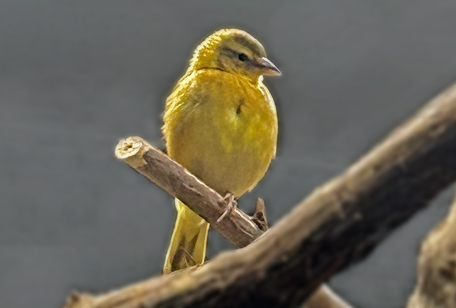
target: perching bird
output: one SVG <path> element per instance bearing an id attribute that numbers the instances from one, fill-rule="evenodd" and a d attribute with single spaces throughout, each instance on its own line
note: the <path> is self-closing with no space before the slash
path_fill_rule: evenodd
<path id="1" fill-rule="evenodd" d="M 281 75 L 279 69 L 268 59 L 261 43 L 245 31 L 234 29 L 223 29 L 214 33 L 204 40 L 195 50 L 188 69 L 184 76 L 180 79 L 166 102 L 163 131 L 169 156 L 182 165 L 205 183 L 223 195 L 228 193 L 237 198 L 254 187 L 264 176 L 272 160 L 275 156 L 278 130 L 276 110 L 273 99 L 263 82 L 263 75 Z M 177 218 L 170 245 L 167 254 L 163 272 L 167 273 L 204 262 L 208 229 L 208 223 L 176 198 Z"/>

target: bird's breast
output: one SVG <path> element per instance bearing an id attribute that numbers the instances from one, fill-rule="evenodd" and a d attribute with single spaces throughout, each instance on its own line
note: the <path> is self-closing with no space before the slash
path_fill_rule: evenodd
<path id="1" fill-rule="evenodd" d="M 209 185 L 221 193 L 229 191 L 239 196 L 254 186 L 264 175 L 275 153 L 277 136 L 277 121 L 275 109 L 272 99 L 264 86 L 254 84 L 248 81 L 231 76 L 231 74 L 224 73 L 216 78 L 200 80 L 191 87 L 189 91 L 195 91 L 193 105 L 188 106 L 172 137 L 167 140 L 170 155 Z"/>

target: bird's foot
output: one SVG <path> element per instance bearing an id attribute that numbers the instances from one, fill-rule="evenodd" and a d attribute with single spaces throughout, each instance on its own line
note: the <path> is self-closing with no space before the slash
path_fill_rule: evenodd
<path id="1" fill-rule="evenodd" d="M 223 198 L 224 201 L 227 201 L 227 205 L 224 212 L 217 220 L 217 222 L 219 222 L 221 221 L 237 207 L 237 200 L 233 194 L 229 192 L 227 192 Z"/>

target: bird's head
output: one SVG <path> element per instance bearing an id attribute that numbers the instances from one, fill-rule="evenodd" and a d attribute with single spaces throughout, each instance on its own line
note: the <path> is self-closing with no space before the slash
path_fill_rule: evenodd
<path id="1" fill-rule="evenodd" d="M 214 33 L 201 43 L 195 51 L 191 63 L 191 68 L 196 69 L 213 68 L 241 75 L 256 80 L 263 75 L 277 76 L 282 75 L 280 71 L 271 61 L 266 58 L 266 54 L 263 46 L 259 41 L 245 31 L 234 29 L 223 29 Z"/>

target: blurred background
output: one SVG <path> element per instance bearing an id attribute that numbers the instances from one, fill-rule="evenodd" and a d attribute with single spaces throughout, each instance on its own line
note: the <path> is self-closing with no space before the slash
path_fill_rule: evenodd
<path id="1" fill-rule="evenodd" d="M 113 149 L 119 139 L 131 135 L 139 135 L 158 145 L 161 141 L 161 115 L 166 97 L 183 72 L 196 45 L 212 32 L 223 27 L 237 27 L 248 31 L 263 43 L 271 60 L 283 71 L 283 77 L 266 79 L 278 106 L 281 131 L 278 155 L 266 177 L 255 190 L 241 200 L 240 207 L 250 212 L 258 195 L 266 200 L 270 222 L 274 224 L 299 201 L 322 183 L 340 173 L 428 100 L 456 80 L 456 2 L 452 0 L 390 0 L 220 1 L 75 0 L 71 1 L 1 0 L 0 5 L 0 140 L 0 307 L 30 307 L 59 308 L 71 290 L 103 292 L 158 274 L 161 269 L 175 214 L 171 197 L 114 158 Z M 446 214 L 453 192 L 447 191 L 427 209 L 415 217 L 391 236 L 365 260 L 334 277 L 330 282 L 334 289 L 357 308 L 403 307 L 415 283 L 416 256 L 420 240 Z M 209 249 L 210 258 L 233 246 L 212 231 Z"/>

